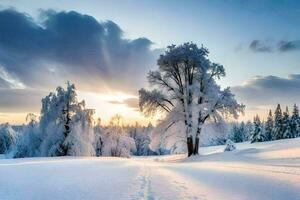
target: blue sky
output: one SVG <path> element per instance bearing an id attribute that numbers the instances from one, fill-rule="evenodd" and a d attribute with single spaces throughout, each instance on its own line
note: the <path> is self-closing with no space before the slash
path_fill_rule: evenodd
<path id="1" fill-rule="evenodd" d="M 40 14 L 50 9 L 57 13 L 64 11 L 70 11 L 91 16 L 100 23 L 105 24 L 109 19 L 123 31 L 121 37 L 125 40 L 134 40 L 138 38 L 145 38 L 154 44 L 150 46 L 145 40 L 139 40 L 139 45 L 149 49 L 150 53 L 145 51 L 146 57 L 150 59 L 144 64 L 151 65 L 156 62 L 151 60 L 149 55 L 155 54 L 155 49 L 160 49 L 170 44 L 179 44 L 184 42 L 191 41 L 209 48 L 211 60 L 224 64 L 227 74 L 226 78 L 220 82 L 223 87 L 230 86 L 236 91 L 237 98 L 246 104 L 250 114 L 246 117 L 250 119 L 255 112 L 262 113 L 273 106 L 278 102 L 282 102 L 285 106 L 295 103 L 300 103 L 297 83 L 300 66 L 300 1 L 258 1 L 171 1 L 167 0 L 161 1 L 136 1 L 132 0 L 116 1 L 0 1 L 2 10 L 12 7 L 18 12 L 24 13 L 34 19 L 35 23 L 39 24 L 42 19 Z M 118 92 L 127 95 L 136 95 L 136 89 L 124 74 L 124 76 L 116 78 L 114 82 L 104 86 L 106 90 L 97 91 L 97 94 L 111 94 L 113 100 L 114 93 Z M 37 84 L 27 85 L 25 79 L 24 85 L 31 89 L 48 90 L 53 87 L 56 82 L 61 82 L 51 79 L 53 84 L 47 85 L 39 84 L 40 79 L 35 80 Z M 47 57 L 48 58 L 38 63 L 53 69 L 67 63 Z M 18 80 L 18 73 L 8 70 L 15 66 L 10 65 L 5 67 L 5 72 Z M 86 84 L 79 90 L 83 92 L 90 92 L 96 88 L 87 84 L 82 80 Z M 150 66 L 146 66 L 142 71 L 139 67 L 128 70 L 128 73 L 139 69 L 138 73 L 141 77 Z M 7 105 L 4 114 L 17 112 L 17 110 L 10 110 Z M 94 86 L 101 82 L 100 77 L 98 81 L 89 84 Z M 144 83 L 140 78 L 138 86 L 142 87 Z M 113 70 L 114 74 L 119 72 L 118 68 Z M 129 65 L 133 63 L 124 57 Z M 28 112 L 30 108 L 21 110 Z M 78 79 L 74 74 L 71 78 Z M 120 106 L 115 103 L 110 106 Z M 2 46 L 4 53 L 7 49 Z M 31 74 L 31 79 L 36 76 Z M 80 71 L 80 67 L 75 69 Z M 137 117 L 132 119 L 141 119 Z M 7 118 L 3 117 L 2 121 Z"/>

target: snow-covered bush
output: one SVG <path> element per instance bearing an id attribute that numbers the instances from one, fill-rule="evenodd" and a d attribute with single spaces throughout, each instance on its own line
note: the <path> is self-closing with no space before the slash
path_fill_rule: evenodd
<path id="1" fill-rule="evenodd" d="M 13 145 L 15 144 L 16 140 L 16 133 L 8 123 L 7 124 L 1 125 L 0 126 L 0 154 L 4 154 L 8 152 Z"/>
<path id="2" fill-rule="evenodd" d="M 224 151 L 232 151 L 236 149 L 236 145 L 235 144 L 232 140 L 229 139 L 227 140 L 225 146 L 226 144 Z"/>
<path id="3" fill-rule="evenodd" d="M 129 136 L 133 138 L 135 142 L 136 146 L 136 151 L 134 154 L 134 155 L 141 156 L 153 155 L 157 154 L 155 152 L 151 150 L 150 146 L 151 140 L 151 135 L 153 128 L 153 127 L 151 124 L 146 127 L 139 126 L 137 123 L 136 125 L 128 128 L 129 130 L 128 129 Z"/>
<path id="4" fill-rule="evenodd" d="M 124 157 L 130 157 L 131 154 L 136 151 L 136 148 L 134 139 L 128 136 L 122 127 L 116 126 L 110 126 L 112 127 L 107 127 L 103 132 L 101 137 L 103 142 L 102 147 L 102 154 L 103 156 Z"/>

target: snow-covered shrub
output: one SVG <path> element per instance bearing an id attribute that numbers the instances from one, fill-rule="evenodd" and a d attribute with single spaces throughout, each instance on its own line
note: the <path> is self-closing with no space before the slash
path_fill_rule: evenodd
<path id="1" fill-rule="evenodd" d="M 7 124 L 1 125 L 0 126 L 0 154 L 4 154 L 8 152 L 13 145 L 14 147 L 16 140 L 16 133 L 8 123 Z"/>
<path id="2" fill-rule="evenodd" d="M 130 157 L 131 154 L 136 151 L 136 148 L 134 139 L 128 136 L 122 127 L 116 126 L 111 126 L 106 128 L 103 132 L 101 136 L 103 142 L 102 145 L 102 154 L 103 156 L 124 157 Z"/>
<path id="3" fill-rule="evenodd" d="M 235 144 L 232 140 L 228 139 L 226 142 L 226 145 L 224 151 L 232 151 L 236 149 L 236 145 Z"/>
<path id="4" fill-rule="evenodd" d="M 152 125 L 150 125 L 147 127 L 142 127 L 137 124 L 133 127 L 129 127 L 128 129 L 129 136 L 133 138 L 135 142 L 136 146 L 136 152 L 133 154 L 139 156 L 156 155 L 156 153 L 155 152 L 151 150 L 150 146 L 151 140 L 151 133 L 153 129 Z"/>

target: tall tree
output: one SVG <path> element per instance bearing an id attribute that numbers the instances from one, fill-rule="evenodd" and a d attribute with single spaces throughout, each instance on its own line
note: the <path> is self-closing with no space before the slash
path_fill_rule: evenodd
<path id="1" fill-rule="evenodd" d="M 290 119 L 289 114 L 288 107 L 286 107 L 286 111 L 283 114 L 282 122 L 283 130 L 283 138 L 290 138 L 294 137 L 292 135 L 290 124 Z"/>
<path id="2" fill-rule="evenodd" d="M 291 118 L 291 124 L 290 122 L 292 137 L 295 137 L 300 136 L 299 133 L 300 135 L 300 123 L 299 110 L 297 105 L 295 103 L 293 109 L 293 110 Z"/>
<path id="3" fill-rule="evenodd" d="M 274 128 L 274 132 L 273 139 L 277 140 L 278 139 L 282 139 L 283 137 L 283 130 L 282 115 L 282 111 L 280 105 L 281 104 L 278 104 L 276 109 L 275 112 Z"/>
<path id="4" fill-rule="evenodd" d="M 164 54 L 160 56 L 157 62 L 159 69 L 148 73 L 148 81 L 154 88 L 151 92 L 142 88 L 139 92 L 139 105 L 142 112 L 147 115 L 153 114 L 159 111 L 165 112 L 177 116 L 176 118 L 183 121 L 185 125 L 185 135 L 187 142 L 188 156 L 198 154 L 199 139 L 203 125 L 208 119 L 212 118 L 216 120 L 224 114 L 231 115 L 237 119 L 239 112 L 243 112 L 244 106 L 237 103 L 229 88 L 223 90 L 217 85 L 216 80 L 225 76 L 225 71 L 223 65 L 212 63 L 208 58 L 209 51 L 205 47 L 198 48 L 196 44 L 190 43 L 186 43 L 178 46 L 174 45 L 168 46 Z"/>
<path id="5" fill-rule="evenodd" d="M 269 114 L 267 120 L 265 124 L 265 132 L 266 140 L 268 141 L 272 140 L 273 136 L 274 122 L 272 112 L 270 109 Z"/>
<path id="6" fill-rule="evenodd" d="M 263 132 L 263 128 L 262 124 L 258 115 L 257 114 L 254 118 L 253 124 L 254 122 L 254 128 L 251 139 L 251 143 L 257 142 L 261 142 L 265 141 L 265 136 Z"/>

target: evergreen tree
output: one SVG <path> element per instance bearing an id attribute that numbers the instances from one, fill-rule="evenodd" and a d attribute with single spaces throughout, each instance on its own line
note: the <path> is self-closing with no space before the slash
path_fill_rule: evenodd
<path id="1" fill-rule="evenodd" d="M 291 118 L 290 126 L 292 135 L 292 137 L 296 137 L 300 136 L 299 134 L 300 132 L 300 123 L 299 110 L 296 104 L 294 104 L 293 111 Z"/>
<path id="2" fill-rule="evenodd" d="M 260 142 L 261 142 L 265 141 L 265 137 L 263 133 L 263 128 L 262 124 L 258 115 L 257 114 L 254 118 L 253 124 L 254 122 L 254 128 L 251 139 L 251 143 Z"/>
<path id="3" fill-rule="evenodd" d="M 245 140 L 251 140 L 251 136 L 253 131 L 253 124 L 250 120 L 248 121 L 247 122 L 245 126 Z"/>
<path id="4" fill-rule="evenodd" d="M 288 107 L 286 107 L 286 111 L 283 114 L 282 122 L 283 132 L 283 138 L 290 138 L 294 137 L 292 135 L 290 124 L 290 121 Z"/>
<path id="5" fill-rule="evenodd" d="M 272 112 L 270 109 L 269 114 L 267 120 L 265 124 L 265 131 L 266 141 L 268 141 L 272 140 L 273 134 L 274 122 L 272 114 Z"/>
<path id="6" fill-rule="evenodd" d="M 275 112 L 275 118 L 274 127 L 273 136 L 273 140 L 282 139 L 283 137 L 283 130 L 282 113 L 281 109 L 280 104 L 278 104 L 276 109 Z"/>
<path id="7" fill-rule="evenodd" d="M 240 125 L 237 123 L 233 125 L 232 130 L 232 139 L 233 141 L 239 143 L 237 142 L 241 142 L 245 141 L 245 133 L 246 129 L 244 121 L 243 123 L 242 121 Z"/>

